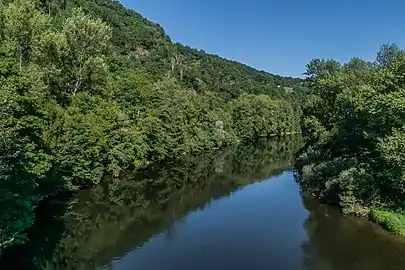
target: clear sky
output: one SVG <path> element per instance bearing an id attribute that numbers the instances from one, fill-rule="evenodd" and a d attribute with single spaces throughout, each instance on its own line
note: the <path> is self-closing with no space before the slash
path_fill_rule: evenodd
<path id="1" fill-rule="evenodd" d="M 378 48 L 385 43 L 396 43 L 401 47 L 405 47 L 405 1 L 400 0 L 249 0 L 120 0 L 127 7 L 133 9 L 149 19 L 160 24 L 173 41 L 177 42 L 247 64 L 258 69 L 262 69 L 272 73 L 291 76 L 300 76 L 305 70 L 305 66 L 313 57 L 334 58 L 341 61 L 346 61 L 353 56 L 357 56 L 367 60 L 374 60 Z"/>

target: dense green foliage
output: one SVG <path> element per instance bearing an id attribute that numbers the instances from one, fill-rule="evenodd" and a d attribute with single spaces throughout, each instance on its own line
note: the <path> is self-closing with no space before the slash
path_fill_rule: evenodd
<path id="1" fill-rule="evenodd" d="M 127 173 L 119 180 L 110 180 L 90 189 L 81 191 L 67 203 L 66 210 L 58 214 L 48 211 L 56 208 L 45 204 L 41 209 L 45 213 L 37 227 L 30 230 L 30 241 L 25 245 L 7 251 L 6 259 L 0 267 L 12 264 L 18 268 L 63 269 L 92 269 L 101 267 L 115 257 L 120 257 L 134 247 L 143 245 L 151 236 L 161 233 L 173 234 L 172 227 L 174 222 L 181 220 L 191 211 L 195 211 L 208 206 L 211 200 L 229 195 L 238 189 L 248 184 L 266 179 L 293 167 L 294 154 L 301 144 L 301 136 L 289 136 L 284 139 L 261 140 L 254 145 L 239 145 L 216 151 L 210 151 L 198 156 L 184 156 L 164 164 L 153 164 L 134 173 Z M 23 257 L 23 260 L 15 260 L 16 257 Z M 42 251 L 38 251 L 41 246 Z"/>
<path id="2" fill-rule="evenodd" d="M 135 12 L 126 9 L 116 1 L 108 0 L 14 0 L 0 1 L 0 207 L 5 210 L 0 215 L 0 253 L 3 248 L 25 241 L 24 231 L 33 224 L 35 207 L 44 197 L 66 190 L 72 191 L 98 184 L 106 174 L 118 177 L 124 170 L 137 168 L 148 163 L 223 146 L 242 141 L 252 141 L 259 138 L 299 131 L 298 119 L 300 112 L 297 104 L 302 99 L 300 79 L 285 78 L 258 71 L 244 65 L 177 44 L 173 44 L 160 26 L 148 21 Z"/>
<path id="3" fill-rule="evenodd" d="M 301 174 L 299 180 L 303 189 L 329 202 L 340 204 L 345 213 L 368 214 L 369 209 L 382 209 L 388 212 L 376 211 L 374 216 L 377 221 L 384 220 L 383 223 L 395 224 L 405 219 L 399 215 L 405 211 L 405 109 L 405 82 L 404 78 L 405 66 L 405 52 L 394 45 L 385 45 L 380 50 L 375 62 L 366 62 L 356 58 L 343 65 L 333 60 L 314 60 L 308 65 L 307 82 L 309 94 L 303 109 L 304 118 L 302 124 L 307 141 L 306 146 L 299 157 L 297 166 Z M 405 234 L 404 225 L 395 227 L 401 228 L 401 234 Z M 395 212 L 391 217 L 389 212 Z"/>
<path id="4" fill-rule="evenodd" d="M 373 209 L 371 212 L 371 216 L 372 220 L 376 222 L 388 230 L 395 233 L 396 234 L 400 235 L 405 236 L 405 215 L 391 212 Z"/>

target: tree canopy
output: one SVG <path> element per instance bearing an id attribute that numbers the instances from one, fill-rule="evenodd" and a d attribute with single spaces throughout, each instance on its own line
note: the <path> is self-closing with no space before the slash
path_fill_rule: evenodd
<path id="1" fill-rule="evenodd" d="M 0 3 L 0 203 L 4 210 L 0 215 L 0 250 L 25 241 L 25 231 L 34 223 L 34 210 L 41 200 L 64 191 L 73 191 L 97 185 L 106 174 L 118 178 L 123 171 L 136 169 L 147 164 L 236 143 L 251 141 L 264 137 L 299 132 L 300 102 L 303 96 L 301 80 L 274 75 L 185 46 L 173 43 L 160 26 L 147 20 L 137 13 L 122 6 L 117 0 L 5 0 Z"/>
<path id="2" fill-rule="evenodd" d="M 307 142 L 299 157 L 297 166 L 300 172 L 299 182 L 305 190 L 329 202 L 339 204 L 345 213 L 352 213 L 366 215 L 370 213 L 372 218 L 398 233 L 404 234 L 405 190 L 405 125 L 404 71 L 405 63 L 405 51 L 394 45 L 383 45 L 374 62 L 368 62 L 354 57 L 347 63 L 341 64 L 333 60 L 314 59 L 307 67 L 307 76 L 308 96 L 303 108 L 303 116 L 302 126 Z"/>

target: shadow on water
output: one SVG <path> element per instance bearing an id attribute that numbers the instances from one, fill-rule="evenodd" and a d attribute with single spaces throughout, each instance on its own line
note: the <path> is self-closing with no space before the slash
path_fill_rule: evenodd
<path id="1" fill-rule="evenodd" d="M 63 216 L 67 209 L 68 205 L 68 201 L 71 196 L 68 194 L 60 194 L 57 199 L 53 197 L 45 198 L 40 204 L 36 210 L 36 219 L 35 223 L 27 232 L 29 241 L 23 245 L 13 247 L 4 251 L 3 255 L 0 259 L 0 269 L 37 269 L 42 262 L 42 258 L 51 257 L 54 251 L 62 237 L 65 227 Z M 36 256 L 41 253 L 40 257 Z"/>
<path id="2" fill-rule="evenodd" d="M 393 235 L 370 222 L 354 217 L 343 216 L 338 209 L 326 205 L 320 204 L 317 200 L 310 198 L 303 198 L 303 204 L 309 212 L 308 217 L 303 224 L 308 236 L 308 241 L 302 244 L 302 249 L 304 257 L 304 265 L 306 269 L 317 270 L 363 270 L 401 270 L 405 269 L 405 238 Z"/>
<path id="3" fill-rule="evenodd" d="M 39 208 L 36 225 L 29 231 L 30 241 L 25 245 L 12 249 L 5 253 L 4 259 L 0 264 L 1 269 L 93 269 L 109 263 L 114 258 L 120 257 L 137 247 L 141 246 L 153 236 L 164 231 L 169 236 L 174 233 L 171 225 L 176 221 L 180 221 L 191 211 L 203 209 L 214 199 L 226 196 L 248 184 L 265 179 L 292 168 L 294 155 L 301 142 L 299 137 L 292 136 L 287 138 L 269 141 L 260 141 L 256 145 L 242 146 L 197 156 L 189 156 L 160 165 L 153 165 L 135 173 L 126 173 L 120 180 L 110 180 L 94 188 L 81 192 L 68 202 L 51 200 Z"/>
<path id="4" fill-rule="evenodd" d="M 189 156 L 159 165 L 155 164 L 134 173 L 128 172 L 118 180 L 109 180 L 94 188 L 80 192 L 73 198 L 48 199 L 38 208 L 36 225 L 28 232 L 30 241 L 26 244 L 6 251 L 0 265 L 0 269 L 95 269 L 99 268 L 132 269 L 137 264 L 142 269 L 212 269 L 216 267 L 231 266 L 235 269 L 281 269 L 332 270 L 383 269 L 390 270 L 405 269 L 405 238 L 397 237 L 362 219 L 342 216 L 338 209 L 320 204 L 317 200 L 305 197 L 301 199 L 291 171 L 293 164 L 294 153 L 300 145 L 300 137 L 291 137 L 283 139 L 259 142 L 255 145 L 237 147 L 195 156 Z M 195 248 L 199 245 L 205 248 L 201 251 Z M 160 261 L 156 262 L 156 255 Z"/>

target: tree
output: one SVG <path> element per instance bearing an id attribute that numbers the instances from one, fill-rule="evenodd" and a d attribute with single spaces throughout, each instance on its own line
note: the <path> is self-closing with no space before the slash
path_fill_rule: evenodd
<path id="1" fill-rule="evenodd" d="M 82 91 L 87 91 L 96 94 L 105 93 L 107 87 L 108 69 L 105 58 L 109 46 L 109 42 L 111 34 L 111 29 L 99 19 L 94 21 L 80 9 L 76 9 L 72 11 L 72 16 L 64 20 L 61 32 L 57 33 L 53 32 L 43 39 L 43 46 L 42 55 L 47 64 L 46 71 L 49 77 L 50 85 L 60 102 L 65 105 L 70 96 Z"/>
<path id="2" fill-rule="evenodd" d="M 8 53 L 0 50 L 0 178 L 0 206 L 3 210 L 0 215 L 0 253 L 5 248 L 17 244 L 23 243 L 26 239 L 25 231 L 34 223 L 34 209 L 43 196 L 42 189 L 43 185 L 47 183 L 45 177 L 51 166 L 51 158 L 43 147 L 43 142 L 39 136 L 41 125 L 39 119 L 41 103 L 41 82 L 37 80 L 38 74 L 34 71 L 28 70 L 22 76 L 19 72 L 18 62 Z"/>
<path id="3" fill-rule="evenodd" d="M 396 58 L 401 54 L 404 52 L 395 44 L 386 44 L 382 46 L 381 47 L 379 51 L 378 51 L 376 60 L 376 64 L 383 67 L 388 65 Z"/>
<path id="4" fill-rule="evenodd" d="M 403 77 L 405 62 L 403 51 L 395 45 L 383 45 L 378 53 L 374 64 L 355 58 L 332 72 L 323 72 L 325 62 L 314 60 L 310 65 L 308 84 L 310 94 L 303 108 L 303 123 L 302 127 L 307 138 L 307 143 L 298 159 L 297 167 L 300 172 L 299 182 L 305 190 L 331 203 L 340 204 L 343 212 L 366 215 L 371 211 L 373 218 L 398 233 L 405 234 L 402 216 L 405 212 L 404 200 L 405 196 L 404 182 L 405 176 L 404 142 L 405 100 L 403 96 L 405 85 Z"/>
<path id="5" fill-rule="evenodd" d="M 19 72 L 22 73 L 23 65 L 24 63 L 28 63 L 36 46 L 38 46 L 40 37 L 49 25 L 50 21 L 48 17 L 40 13 L 37 9 L 37 2 L 34 0 L 16 0 L 4 8 L 4 32 L 6 44 L 5 45 L 9 50 L 14 51 L 17 56 L 18 54 Z"/>
<path id="6" fill-rule="evenodd" d="M 148 164 L 166 159 L 177 159 L 191 153 L 199 153 L 241 142 L 253 141 L 272 135 L 281 135 L 299 130 L 298 122 L 302 79 L 283 77 L 256 70 L 245 65 L 178 44 L 174 44 L 159 25 L 124 7 L 117 1 L 107 0 L 93 1 L 89 0 L 71 1 L 59 0 L 2 0 L 0 4 L 0 160 L 0 203 L 4 210 L 0 215 L 0 249 L 24 242 L 26 230 L 34 223 L 34 210 L 43 199 L 64 192 L 68 193 L 96 185 L 108 174 L 118 184 L 124 171 L 139 169 Z M 167 178 L 152 181 L 152 186 L 165 186 Z M 139 196 L 147 196 L 147 191 L 135 183 Z M 181 187 L 183 179 L 177 179 L 174 186 Z"/>

